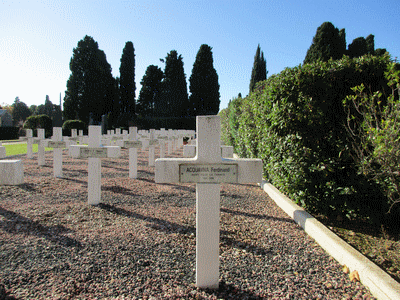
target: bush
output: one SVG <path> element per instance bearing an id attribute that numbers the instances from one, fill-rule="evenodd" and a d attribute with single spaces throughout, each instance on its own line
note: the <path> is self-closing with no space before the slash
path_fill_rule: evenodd
<path id="1" fill-rule="evenodd" d="M 383 192 L 389 200 L 390 211 L 395 215 L 400 216 L 400 64 L 390 63 L 385 74 L 386 78 L 389 82 L 392 92 L 389 96 L 384 96 L 380 91 L 372 92 L 362 84 L 353 88 L 355 95 L 349 95 L 343 102 L 348 113 L 346 126 L 349 136 L 353 138 L 352 143 L 352 148 L 355 154 L 354 158 L 358 167 L 358 173 L 365 175 L 378 184 Z"/>
<path id="2" fill-rule="evenodd" d="M 63 131 L 63 135 L 70 136 L 71 136 L 71 129 L 74 129 L 88 131 L 84 122 L 80 120 L 68 120 L 64 122 L 62 127 Z"/>
<path id="3" fill-rule="evenodd" d="M 18 139 L 19 135 L 18 136 L 19 131 L 19 127 L 0 127 L 0 140 L 11 140 Z"/>
<path id="4" fill-rule="evenodd" d="M 49 116 L 42 114 L 44 115 L 37 115 L 28 117 L 25 122 L 23 126 L 26 129 L 32 129 L 34 135 L 37 135 L 37 128 L 41 128 L 45 129 L 45 137 L 47 138 L 51 136 L 52 136 L 52 130 L 53 130 L 51 118 Z"/>
<path id="5" fill-rule="evenodd" d="M 382 215 L 386 212 L 386 199 L 379 188 L 363 174 L 357 173 L 357 164 L 354 158 L 354 152 L 351 148 L 351 139 L 345 128 L 347 117 L 342 101 L 349 95 L 353 94 L 351 88 L 363 83 L 373 91 L 388 93 L 390 89 L 384 74 L 390 61 L 389 56 L 381 57 L 366 56 L 352 59 L 345 56 L 340 60 L 314 63 L 287 69 L 263 82 L 259 83 L 254 92 L 247 97 L 235 103 L 235 107 L 229 111 L 230 137 L 238 154 L 243 157 L 258 157 L 263 159 L 264 169 L 264 177 L 298 203 L 312 213 L 320 213 L 330 216 L 349 216 L 347 217 Z"/>

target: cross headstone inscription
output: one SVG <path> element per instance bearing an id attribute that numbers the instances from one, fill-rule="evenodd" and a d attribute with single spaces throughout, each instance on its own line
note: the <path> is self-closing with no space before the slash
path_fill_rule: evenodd
<path id="1" fill-rule="evenodd" d="M 70 152 L 70 156 L 76 158 L 88 158 L 88 204 L 93 205 L 99 205 L 101 198 L 101 158 L 115 158 L 120 156 L 120 146 L 111 146 L 101 147 L 100 143 L 101 139 L 101 126 L 91 125 L 89 128 L 88 146 L 82 145 L 71 145 L 69 148 Z"/>
<path id="2" fill-rule="evenodd" d="M 262 181 L 262 159 L 226 159 L 221 157 L 220 132 L 220 116 L 197 116 L 196 122 L 197 132 L 197 155 L 193 158 L 165 158 L 156 160 L 155 171 L 155 183 L 196 183 L 196 286 L 200 288 L 218 288 L 219 282 L 219 225 L 220 203 L 220 183 L 256 183 Z"/>

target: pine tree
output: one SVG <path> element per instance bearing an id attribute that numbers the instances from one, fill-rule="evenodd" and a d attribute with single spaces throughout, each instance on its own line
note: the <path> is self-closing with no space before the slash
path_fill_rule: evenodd
<path id="1" fill-rule="evenodd" d="M 189 98 L 190 105 L 189 110 L 190 108 L 189 114 L 193 116 L 202 115 L 214 115 L 218 114 L 220 105 L 220 98 L 218 78 L 217 72 L 213 66 L 212 48 L 204 43 L 200 48 L 196 56 L 196 59 L 193 66 L 192 73 L 189 79 L 190 85 L 189 87 L 191 94 Z"/>
<path id="2" fill-rule="evenodd" d="M 327 61 L 331 58 L 335 60 L 342 58 L 346 51 L 345 44 L 345 33 L 343 28 L 340 32 L 331 22 L 324 22 L 317 30 L 316 35 L 314 36 L 312 44 L 308 50 L 303 64 L 314 62 L 320 60 Z"/>
<path id="3" fill-rule="evenodd" d="M 71 74 L 67 82 L 67 88 L 64 99 L 64 117 L 66 120 L 71 119 L 78 119 L 88 124 L 90 114 L 92 114 L 94 121 L 98 122 L 103 114 L 110 112 L 113 108 L 116 95 L 115 86 L 115 79 L 112 77 L 111 68 L 107 61 L 105 53 L 99 49 L 97 42 L 90 36 L 86 36 L 79 41 L 77 47 L 73 49 L 73 56 L 70 61 L 70 66 Z"/>
<path id="4" fill-rule="evenodd" d="M 134 47 L 132 42 L 128 41 L 125 45 L 120 61 L 121 62 L 120 69 L 120 79 L 121 111 L 122 114 L 128 114 L 134 117 L 135 113 L 135 93 L 136 89 L 135 80 L 135 60 Z"/>
<path id="5" fill-rule="evenodd" d="M 260 45 L 258 45 L 255 56 L 254 57 L 253 67 L 250 81 L 249 90 L 249 94 L 253 91 L 255 87 L 257 82 L 261 81 L 266 80 L 267 74 L 268 73 L 266 69 L 266 61 L 264 57 L 264 53 L 262 51 L 261 53 Z"/>
<path id="6" fill-rule="evenodd" d="M 163 71 L 158 67 L 154 65 L 151 65 L 147 67 L 145 74 L 142 79 L 141 82 L 142 87 L 140 91 L 137 106 L 137 111 L 140 115 L 145 116 L 159 116 L 163 115 L 160 106 L 161 97 L 162 89 L 162 80 L 164 76 Z"/>
<path id="7" fill-rule="evenodd" d="M 165 59 L 165 65 L 163 85 L 163 93 L 160 107 L 165 115 L 171 117 L 178 117 L 187 116 L 189 107 L 186 77 L 183 66 L 183 59 L 181 55 L 178 55 L 176 50 L 172 50 L 168 54 Z"/>

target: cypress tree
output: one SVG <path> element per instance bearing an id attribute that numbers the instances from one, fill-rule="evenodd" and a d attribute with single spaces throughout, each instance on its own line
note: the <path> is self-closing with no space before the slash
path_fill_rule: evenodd
<path id="1" fill-rule="evenodd" d="M 64 99 L 64 116 L 66 120 L 71 119 L 78 119 L 88 124 L 91 113 L 94 121 L 99 122 L 102 115 L 111 111 L 113 106 L 116 95 L 115 88 L 115 80 L 112 76 L 111 67 L 108 63 L 104 52 L 98 48 L 98 45 L 91 36 L 85 36 L 84 39 L 80 40 L 77 47 L 73 49 L 73 56 L 70 61 L 70 66 L 71 74 L 67 82 L 67 88 Z"/>
<path id="2" fill-rule="evenodd" d="M 189 103 L 188 102 L 188 94 L 187 89 L 186 76 L 184 72 L 183 63 L 183 59 L 181 55 L 178 55 L 176 50 L 172 50 L 168 54 L 165 59 L 165 68 L 164 73 L 163 88 L 162 103 L 160 103 L 160 108 L 166 116 L 173 117 L 178 117 L 187 116 Z"/>
<path id="3" fill-rule="evenodd" d="M 261 50 L 259 45 L 258 45 L 254 59 L 252 71 L 249 88 L 249 94 L 253 91 L 255 87 L 257 82 L 261 81 L 266 80 L 267 74 L 268 73 L 266 69 L 266 61 L 264 58 L 264 54 Z"/>
<path id="4" fill-rule="evenodd" d="M 343 28 L 340 32 L 331 22 L 325 22 L 320 26 L 318 28 L 316 34 L 313 39 L 312 44 L 308 50 L 306 56 L 304 60 L 304 64 L 314 62 L 320 60 L 327 61 L 331 58 L 335 60 L 342 58 L 343 54 L 345 54 L 345 33 Z"/>
<path id="5" fill-rule="evenodd" d="M 120 69 L 120 84 L 121 108 L 121 114 L 128 114 L 132 116 L 135 114 L 135 93 L 136 89 L 135 80 L 135 60 L 134 47 L 132 42 L 128 41 L 125 45 L 120 61 L 121 62 Z"/>
<path id="6" fill-rule="evenodd" d="M 359 37 L 355 39 L 354 39 L 352 43 L 348 45 L 348 53 L 351 59 L 352 58 L 359 57 L 364 55 L 368 53 L 368 48 L 366 39 L 363 37 Z"/>
<path id="7" fill-rule="evenodd" d="M 189 87 L 191 94 L 189 98 L 190 108 L 189 114 L 193 116 L 202 115 L 215 115 L 218 113 L 220 105 L 220 98 L 218 78 L 217 72 L 213 66 L 212 48 L 204 43 L 200 48 L 196 56 L 196 59 L 193 66 L 192 73 L 189 79 L 190 85 Z"/>
<path id="8" fill-rule="evenodd" d="M 162 90 L 162 80 L 164 76 L 163 71 L 158 67 L 154 65 L 151 65 L 147 67 L 145 74 L 142 79 L 141 82 L 142 87 L 140 91 L 137 106 L 137 111 L 140 115 L 145 116 L 158 116 L 162 115 L 162 110 L 160 107 L 161 96 Z"/>
<path id="9" fill-rule="evenodd" d="M 368 54 L 374 55 L 375 50 L 374 39 L 374 35 L 371 34 L 366 37 L 366 46 L 367 50 L 366 48 Z"/>

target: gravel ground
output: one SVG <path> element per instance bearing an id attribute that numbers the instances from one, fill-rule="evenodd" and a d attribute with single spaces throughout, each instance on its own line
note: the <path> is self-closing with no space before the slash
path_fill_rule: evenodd
<path id="1" fill-rule="evenodd" d="M 46 153 L 46 166 L 38 167 L 36 159 L 27 159 L 25 155 L 21 157 L 24 165 L 25 183 L 19 186 L 0 186 L 0 299 L 374 299 L 366 288 L 358 282 L 351 282 L 338 263 L 328 255 L 297 225 L 256 185 L 221 184 L 220 285 L 218 290 L 199 290 L 195 286 L 195 184 L 154 184 L 154 167 L 147 167 L 147 151 L 139 151 L 139 179 L 128 179 L 128 153 L 123 149 L 121 159 L 103 159 L 102 164 L 102 204 L 95 206 L 87 206 L 87 161 L 68 158 L 66 150 L 63 155 L 63 166 L 64 178 L 54 178 L 52 168 L 52 152 Z M 180 150 L 170 156 L 181 156 Z"/>

